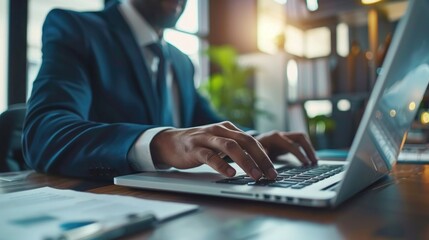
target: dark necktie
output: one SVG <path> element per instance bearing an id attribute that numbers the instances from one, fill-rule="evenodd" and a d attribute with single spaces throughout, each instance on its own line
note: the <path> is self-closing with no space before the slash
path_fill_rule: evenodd
<path id="1" fill-rule="evenodd" d="M 148 45 L 149 49 L 159 58 L 159 61 L 156 79 L 156 92 L 158 96 L 157 103 L 158 103 L 157 107 L 159 115 L 159 124 L 166 126 L 172 126 L 173 124 L 172 114 L 171 99 L 167 85 L 167 72 L 169 64 L 168 58 L 168 54 L 165 48 L 160 42 L 156 42 Z"/>

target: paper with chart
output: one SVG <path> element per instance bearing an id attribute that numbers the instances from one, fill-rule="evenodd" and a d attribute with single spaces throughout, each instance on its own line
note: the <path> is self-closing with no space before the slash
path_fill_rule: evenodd
<path id="1" fill-rule="evenodd" d="M 140 199 L 133 197 L 114 195 L 89 193 L 70 190 L 61 190 L 48 187 L 45 187 L 36 189 L 0 195 L 0 239 L 45 239 L 52 236 L 56 236 L 66 229 L 63 228 L 71 223 L 79 223 L 99 221 L 103 221 L 133 214 L 153 213 L 159 221 L 187 212 L 198 209 L 196 205 L 167 202 Z"/>

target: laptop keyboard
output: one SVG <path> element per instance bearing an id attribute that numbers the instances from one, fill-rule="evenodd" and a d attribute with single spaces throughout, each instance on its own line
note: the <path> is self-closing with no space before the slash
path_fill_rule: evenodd
<path id="1" fill-rule="evenodd" d="M 246 175 L 242 175 L 231 178 L 223 179 L 215 182 L 217 183 L 230 184 L 240 185 L 261 186 L 276 187 L 296 189 L 301 189 L 337 174 L 343 171 L 345 165 L 318 165 L 316 166 L 312 166 L 292 167 L 288 166 L 277 168 L 278 176 L 275 180 L 271 180 L 263 178 L 257 181 Z"/>

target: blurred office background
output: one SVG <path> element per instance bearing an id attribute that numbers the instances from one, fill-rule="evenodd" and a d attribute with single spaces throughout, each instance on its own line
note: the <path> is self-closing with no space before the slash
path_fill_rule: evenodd
<path id="1" fill-rule="evenodd" d="M 252 115 L 251 125 L 259 131 L 280 130 L 308 132 L 317 148 L 345 148 L 349 146 L 370 92 L 382 65 L 384 55 L 396 26 L 406 9 L 408 2 L 404 0 L 188 0 L 187 7 L 176 28 L 167 31 L 165 36 L 167 40 L 189 55 L 196 67 L 195 85 L 200 88 L 207 85 L 210 76 L 220 70 L 210 60 L 206 52 L 209 46 L 228 46 L 236 52 L 238 64 L 244 68 L 249 67 L 253 69 L 248 86 L 255 98 L 252 104 L 255 109 L 261 110 Z M 81 11 L 99 10 L 113 0 L 0 0 L 0 35 L 5 37 L 0 38 L 0 112 L 6 110 L 9 105 L 26 102 L 31 91 L 32 83 L 36 76 L 41 63 L 41 28 L 46 15 L 52 8 L 64 8 Z M 428 116 L 426 120 L 416 121 L 424 126 L 429 120 Z"/>

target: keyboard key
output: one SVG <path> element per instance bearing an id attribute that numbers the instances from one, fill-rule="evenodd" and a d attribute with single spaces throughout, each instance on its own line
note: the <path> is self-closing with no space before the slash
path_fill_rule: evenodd
<path id="1" fill-rule="evenodd" d="M 248 177 L 243 177 L 245 178 L 237 178 L 225 179 L 217 181 L 217 183 L 225 183 L 229 184 L 244 185 L 248 184 L 250 182 L 254 182 L 254 180 L 253 179 Z"/>
<path id="2" fill-rule="evenodd" d="M 279 173 L 278 175 L 282 177 L 292 177 L 297 175 L 298 174 L 286 173 Z"/>
<path id="3" fill-rule="evenodd" d="M 304 182 L 314 183 L 318 182 L 321 180 L 314 179 L 310 179 Z"/>
<path id="4" fill-rule="evenodd" d="M 247 185 L 260 186 L 265 186 L 269 184 L 277 182 L 275 181 L 277 180 L 261 179 L 260 180 L 247 183 L 249 184 Z"/>
<path id="5" fill-rule="evenodd" d="M 290 183 L 294 183 L 294 184 L 298 183 L 303 182 L 303 180 L 297 179 L 286 179 L 280 182 Z"/>
<path id="6" fill-rule="evenodd" d="M 296 176 L 295 176 L 292 178 L 290 179 L 303 180 L 301 181 L 307 180 L 313 178 L 312 176 L 309 177 L 298 175 Z"/>

